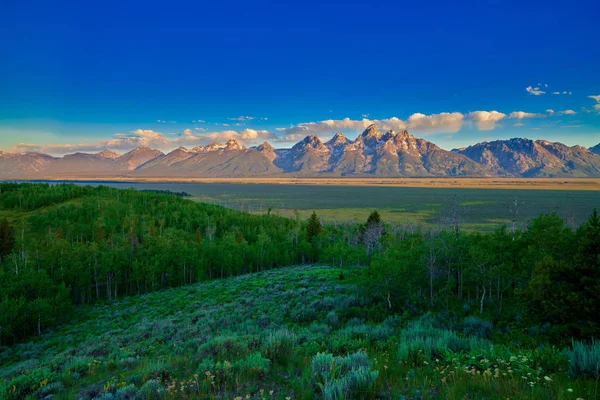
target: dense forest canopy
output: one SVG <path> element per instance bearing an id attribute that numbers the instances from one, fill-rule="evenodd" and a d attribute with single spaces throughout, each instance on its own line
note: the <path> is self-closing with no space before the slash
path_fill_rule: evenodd
<path id="1" fill-rule="evenodd" d="M 597 316 L 600 312 L 600 220 L 595 209 L 587 223 L 574 230 L 555 214 L 540 215 L 523 231 L 501 228 L 490 234 L 461 232 L 459 220 L 450 218 L 446 229 L 424 231 L 386 224 L 375 210 L 364 224 L 322 225 L 315 213 L 308 221 L 283 218 L 272 214 L 256 215 L 184 199 L 181 194 L 169 194 L 89 186 L 0 183 L 0 343 L 12 343 L 30 335 L 38 335 L 57 323 L 64 322 L 73 306 L 145 293 L 206 280 L 265 270 L 280 266 L 316 262 L 351 268 L 361 267 L 363 292 L 381 316 L 392 314 L 418 316 L 429 310 L 444 313 L 450 318 L 474 315 L 493 321 L 498 328 L 525 341 L 537 334 L 563 345 L 573 338 L 584 339 L 598 336 L 600 332 Z"/>

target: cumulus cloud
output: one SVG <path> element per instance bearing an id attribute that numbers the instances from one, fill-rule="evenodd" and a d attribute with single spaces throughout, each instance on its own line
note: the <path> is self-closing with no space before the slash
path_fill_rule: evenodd
<path id="1" fill-rule="evenodd" d="M 543 118 L 544 116 L 543 114 L 539 114 L 526 112 L 522 111 L 514 111 L 516 112 L 511 112 L 508 116 L 508 118 L 514 119 L 535 118 Z"/>
<path id="2" fill-rule="evenodd" d="M 496 123 L 501 120 L 507 117 L 507 115 L 503 113 L 495 111 L 476 111 L 468 113 L 468 118 L 472 120 L 476 123 L 478 129 L 483 130 L 492 130 L 496 127 Z"/>
<path id="3" fill-rule="evenodd" d="M 598 103 L 594 105 L 594 110 L 597 110 L 595 111 L 600 112 L 600 95 L 591 95 L 587 97 L 590 98 L 596 101 Z"/>
<path id="4" fill-rule="evenodd" d="M 545 94 L 546 92 L 536 86 L 536 87 L 529 86 L 525 89 L 529 94 L 533 95 L 537 95 L 536 96 Z"/>
<path id="5" fill-rule="evenodd" d="M 558 112 L 558 115 L 574 115 L 577 113 L 573 110 L 569 109 L 567 110 L 566 110 Z"/>
<path id="6" fill-rule="evenodd" d="M 110 140 L 99 140 L 87 143 L 75 144 L 59 144 L 45 145 L 21 143 L 13 147 L 13 151 L 22 152 L 32 151 L 60 155 L 77 152 L 97 152 L 107 149 L 125 152 L 140 147 L 156 148 L 166 151 L 182 146 L 195 146 L 209 144 L 213 142 L 224 142 L 233 139 L 250 146 L 271 138 L 272 134 L 266 130 L 245 129 L 241 131 L 230 130 L 204 133 L 202 128 L 194 128 L 195 132 L 191 129 L 186 129 L 179 133 L 163 135 L 162 133 L 147 129 L 139 129 L 126 133 L 116 133 Z"/>
<path id="7" fill-rule="evenodd" d="M 446 113 L 427 115 L 419 113 L 412 114 L 408 119 L 408 128 L 419 131 L 430 132 L 434 132 L 455 133 L 459 131 L 463 123 L 464 117 L 463 113 L 455 112 L 450 113 L 444 112 Z"/>
<path id="8" fill-rule="evenodd" d="M 555 111 L 551 109 L 547 109 L 546 112 L 548 115 L 552 115 L 556 112 Z"/>
<path id="9" fill-rule="evenodd" d="M 315 122 L 311 122 L 303 123 L 284 128 L 277 128 L 275 129 L 282 134 L 276 139 L 279 141 L 288 141 L 292 142 L 309 135 L 322 136 L 329 136 L 336 131 L 343 130 L 348 130 L 358 132 L 362 131 L 372 124 L 376 124 L 380 130 L 385 131 L 393 130 L 398 131 L 406 129 L 413 131 L 432 134 L 437 133 L 456 133 L 461 127 L 465 116 L 460 112 L 446 113 L 426 115 L 421 113 L 414 113 L 406 121 L 395 117 L 384 119 L 371 119 L 365 118 L 358 120 L 347 118 L 336 120 L 332 119 Z"/>

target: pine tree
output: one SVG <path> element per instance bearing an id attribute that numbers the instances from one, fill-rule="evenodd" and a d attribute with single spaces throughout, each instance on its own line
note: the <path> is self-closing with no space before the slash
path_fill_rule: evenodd
<path id="1" fill-rule="evenodd" d="M 313 211 L 312 215 L 309 217 L 308 222 L 307 229 L 306 227 L 307 237 L 308 241 L 312 243 L 313 238 L 321 232 L 322 228 L 321 222 L 320 221 L 315 212 Z"/>
<path id="2" fill-rule="evenodd" d="M 369 216 L 367 221 L 367 225 L 373 224 L 377 224 L 381 223 L 381 218 L 379 213 L 375 209 Z"/>

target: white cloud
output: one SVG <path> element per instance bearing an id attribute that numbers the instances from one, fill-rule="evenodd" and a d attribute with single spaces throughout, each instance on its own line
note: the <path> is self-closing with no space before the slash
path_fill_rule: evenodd
<path id="1" fill-rule="evenodd" d="M 574 115 L 577 113 L 573 110 L 569 109 L 567 110 L 566 110 L 558 112 L 558 115 Z"/>
<path id="2" fill-rule="evenodd" d="M 525 125 L 522 123 L 516 123 L 511 126 L 516 127 L 520 127 Z"/>
<path id="3" fill-rule="evenodd" d="M 231 124 L 223 123 L 222 126 L 227 127 L 231 126 L 229 125 Z"/>
<path id="4" fill-rule="evenodd" d="M 14 151 L 20 152 L 33 151 L 59 155 L 76 152 L 97 152 L 106 149 L 128 151 L 138 147 L 144 147 L 156 148 L 166 151 L 182 146 L 196 146 L 210 143 L 215 141 L 224 142 L 230 139 L 234 139 L 246 145 L 252 145 L 274 137 L 268 130 L 245 129 L 239 132 L 232 130 L 204 133 L 198 132 L 194 133 L 191 129 L 186 129 L 179 133 L 163 135 L 162 133 L 147 129 L 138 129 L 128 133 L 116 133 L 110 140 L 98 140 L 90 143 L 41 145 L 21 143 L 13 147 Z M 194 128 L 194 129 L 202 132 L 203 128 Z"/>
<path id="5" fill-rule="evenodd" d="M 551 109 L 547 109 L 546 112 L 547 114 L 552 115 L 556 112 L 555 111 Z"/>
<path id="6" fill-rule="evenodd" d="M 553 95 L 559 95 L 562 93 L 558 92 L 552 92 Z"/>
<path id="7" fill-rule="evenodd" d="M 444 112 L 444 113 L 428 115 L 417 113 L 411 115 L 408 119 L 408 128 L 420 131 L 428 132 L 432 132 L 455 133 L 459 131 L 464 121 L 464 114 L 457 112 L 450 113 Z"/>
<path id="8" fill-rule="evenodd" d="M 227 118 L 228 120 L 235 121 L 250 121 L 255 119 L 255 117 L 249 116 L 241 116 L 239 117 Z"/>
<path id="9" fill-rule="evenodd" d="M 514 119 L 535 118 L 541 118 L 545 116 L 542 114 L 538 114 L 521 111 L 517 111 L 515 112 L 511 112 L 508 116 L 508 118 Z"/>
<path id="10" fill-rule="evenodd" d="M 348 130 L 358 132 L 362 131 L 372 124 L 376 124 L 381 131 L 387 131 L 392 130 L 399 131 L 408 129 L 424 133 L 455 133 L 461 128 L 464 118 L 463 113 L 453 112 L 427 115 L 420 113 L 414 113 L 406 121 L 395 117 L 380 120 L 364 118 L 360 120 L 354 120 L 347 118 L 336 120 L 331 119 L 317 122 L 311 122 L 303 123 L 284 128 L 276 128 L 276 131 L 284 133 L 278 139 L 286 138 L 286 141 L 294 141 L 299 137 L 303 138 L 308 135 L 323 136 L 328 136 L 336 131 L 343 130 Z"/>
<path id="11" fill-rule="evenodd" d="M 526 91 L 532 95 L 542 95 L 546 93 L 546 92 L 542 90 L 539 87 L 535 86 L 537 87 L 528 86 L 526 89 Z"/>
<path id="12" fill-rule="evenodd" d="M 478 129 L 483 130 L 492 130 L 496 127 L 496 123 L 502 119 L 506 118 L 506 114 L 500 112 L 494 111 L 474 111 L 476 112 L 471 112 L 467 115 L 471 120 L 475 121 Z"/>
<path id="13" fill-rule="evenodd" d="M 590 98 L 596 101 L 598 103 L 593 106 L 596 111 L 600 113 L 600 95 L 591 95 L 587 97 Z"/>

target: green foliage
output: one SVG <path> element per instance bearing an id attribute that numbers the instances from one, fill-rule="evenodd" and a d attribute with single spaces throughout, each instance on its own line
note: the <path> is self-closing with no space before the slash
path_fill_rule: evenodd
<path id="1" fill-rule="evenodd" d="M 571 349 L 566 350 L 566 354 L 569 359 L 569 374 L 574 378 L 588 377 L 595 379 L 600 379 L 600 341 L 593 340 L 588 343 L 577 341 L 573 341 Z"/>
<path id="2" fill-rule="evenodd" d="M 406 361 L 410 361 L 414 363 L 424 360 L 430 361 L 441 358 L 448 352 L 460 353 L 461 352 L 468 352 L 473 349 L 483 347 L 487 341 L 472 336 L 467 338 L 461 337 L 454 331 L 434 327 L 429 321 L 417 321 L 410 324 L 402 331 L 398 348 L 398 359 Z"/>
<path id="3" fill-rule="evenodd" d="M 374 210 L 369 216 L 367 220 L 366 225 L 374 224 L 378 224 L 382 223 L 380 214 L 379 213 L 377 210 Z"/>
<path id="4" fill-rule="evenodd" d="M 274 362 L 281 363 L 285 363 L 290 359 L 293 349 L 295 340 L 293 332 L 286 328 L 284 328 L 273 332 L 269 333 L 264 346 L 264 352 L 266 357 Z"/>
<path id="5" fill-rule="evenodd" d="M 10 254 L 14 246 L 15 239 L 14 236 L 14 231 L 8 222 L 7 218 L 3 218 L 0 224 L 0 259 Z"/>
<path id="6" fill-rule="evenodd" d="M 324 400 L 337 400 L 353 398 L 372 398 L 376 397 L 373 389 L 379 373 L 370 369 L 370 364 L 368 356 L 362 352 L 357 352 L 344 357 L 334 357 L 333 355 L 325 353 L 319 353 L 314 356 L 311 363 L 311 368 L 313 380 L 313 384 L 321 393 Z"/>
<path id="7" fill-rule="evenodd" d="M 322 231 L 322 226 L 320 221 L 318 217 L 315 212 L 313 212 L 308 220 L 306 228 L 306 233 L 308 242 L 312 243 L 314 238 Z"/>

